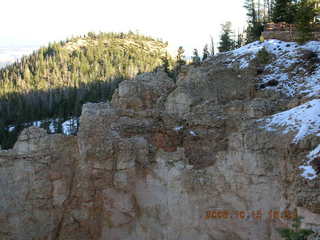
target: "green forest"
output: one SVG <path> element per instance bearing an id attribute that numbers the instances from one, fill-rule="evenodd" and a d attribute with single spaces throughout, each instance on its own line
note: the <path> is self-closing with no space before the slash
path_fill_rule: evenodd
<path id="1" fill-rule="evenodd" d="M 301 44 L 312 39 L 312 32 L 314 27 L 320 25 L 320 0 L 244 0 L 244 8 L 246 9 L 247 21 L 247 27 L 241 32 L 238 31 L 236 35 L 232 28 L 231 22 L 228 21 L 221 25 L 221 31 L 219 44 L 218 48 L 220 52 L 226 52 L 240 47 L 245 44 L 247 44 L 260 39 L 262 33 L 266 24 L 271 22 L 276 23 L 282 23 L 295 24 L 298 36 L 297 42 Z"/>
<path id="2" fill-rule="evenodd" d="M 110 100 L 113 92 L 121 81 L 125 79 L 131 79 L 139 73 L 152 71 L 163 64 L 163 58 L 167 55 L 166 51 L 167 43 L 152 38 L 130 32 L 128 33 L 89 33 L 84 36 L 71 38 L 65 41 L 52 43 L 39 49 L 29 56 L 24 57 L 20 60 L 0 70 L 0 144 L 2 148 L 11 148 L 21 130 L 27 126 L 36 125 L 46 128 L 50 132 L 62 132 L 62 123 L 69 119 L 73 120 L 80 115 L 82 104 L 86 102 L 97 102 Z M 72 124 L 77 128 L 78 124 Z"/>

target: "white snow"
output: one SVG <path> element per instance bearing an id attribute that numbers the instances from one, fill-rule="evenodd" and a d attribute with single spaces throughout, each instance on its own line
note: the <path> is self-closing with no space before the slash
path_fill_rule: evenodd
<path id="1" fill-rule="evenodd" d="M 298 45 L 295 43 L 289 43 L 276 40 L 269 40 L 262 43 L 256 42 L 243 47 L 243 48 L 233 51 L 233 55 L 237 58 L 246 54 L 255 56 L 258 51 L 264 47 L 268 52 L 274 55 L 272 62 L 265 66 L 263 73 L 259 76 L 258 80 L 261 84 L 269 82 L 271 80 L 278 80 L 278 86 L 267 86 L 266 88 L 278 91 L 290 97 L 298 95 L 303 98 L 308 99 L 320 96 L 320 65 L 318 64 L 311 66 L 315 67 L 311 73 L 310 68 L 308 61 L 302 60 L 301 56 L 305 50 L 310 50 L 319 57 L 320 53 L 320 41 L 312 41 L 302 45 Z M 276 131 L 280 128 L 283 134 L 291 132 L 295 133 L 292 143 L 297 143 L 307 136 L 312 135 L 320 136 L 320 99 L 314 99 L 296 107 L 279 113 L 263 119 L 257 120 L 257 122 L 263 122 L 263 127 L 268 131 Z M 314 158 L 320 156 L 320 145 L 312 151 L 306 156 L 307 162 L 299 167 L 302 171 L 301 176 L 311 180 L 317 177 L 316 172 L 311 163 Z"/>
<path id="2" fill-rule="evenodd" d="M 31 123 L 29 122 L 30 123 L 25 123 L 22 125 L 26 126 L 30 126 L 30 124 L 33 126 L 40 127 L 41 125 L 41 121 L 36 121 Z M 11 132 L 15 130 L 16 126 L 14 125 L 10 126 L 9 125 L 8 131 Z"/>
<path id="3" fill-rule="evenodd" d="M 315 159 L 315 158 L 320 156 L 320 145 L 318 145 L 315 149 L 308 154 L 307 158 L 311 160 Z"/>
<path id="4" fill-rule="evenodd" d="M 316 178 L 317 177 L 316 172 L 311 165 L 306 165 L 308 166 L 301 166 L 298 168 L 303 170 L 303 174 L 302 172 L 301 176 L 307 179 L 312 180 Z"/>
<path id="5" fill-rule="evenodd" d="M 297 43 L 293 42 L 286 42 L 278 40 L 273 39 L 271 40 L 267 40 L 263 42 L 257 41 L 253 42 L 235 50 L 231 51 L 230 51 L 233 55 L 234 56 L 243 56 L 247 54 L 256 54 L 263 48 L 265 48 L 268 52 L 276 55 L 279 56 L 285 53 L 286 53 L 292 56 L 295 56 L 295 50 L 300 47 Z M 315 46 L 311 47 L 308 45 L 304 47 L 310 49 L 316 49 Z M 318 44 L 319 46 L 319 41 Z"/>
<path id="6" fill-rule="evenodd" d="M 264 121 L 266 123 L 262 127 L 269 131 L 276 131 L 278 127 L 283 128 L 283 133 L 285 134 L 291 131 L 296 132 L 296 134 L 293 140 L 293 143 L 297 143 L 307 136 L 313 134 L 320 136 L 320 99 L 315 99 L 299 106 L 283 112 L 273 115 L 269 118 L 257 120 L 260 122 Z M 299 166 L 299 169 L 303 170 L 301 176 L 310 180 L 316 179 L 317 175 L 315 169 L 311 165 L 311 163 L 315 158 L 320 156 L 320 145 L 319 145 L 307 155 L 307 162 L 303 165 Z"/>
<path id="7" fill-rule="evenodd" d="M 319 41 L 310 41 L 304 45 L 304 48 L 310 50 L 314 52 L 320 52 L 320 46 Z"/>
<path id="8" fill-rule="evenodd" d="M 42 127 L 46 124 L 49 124 L 49 132 L 52 133 L 57 133 L 57 128 L 61 120 L 57 119 L 47 119 L 45 120 L 41 120 L 32 122 L 24 123 L 23 125 L 26 127 L 33 126 L 38 127 Z M 71 118 L 62 123 L 62 133 L 66 135 L 71 135 L 75 133 L 77 129 L 78 122 L 78 118 L 76 117 L 72 117 L 74 118 Z M 17 127 L 13 125 L 8 127 L 8 131 L 11 132 Z"/>
<path id="9" fill-rule="evenodd" d="M 77 120 L 77 118 L 73 118 L 71 119 L 70 119 L 62 123 L 63 134 L 64 133 L 66 135 L 70 135 L 74 133 L 78 123 Z"/>
<path id="10" fill-rule="evenodd" d="M 194 131 L 190 130 L 189 133 L 193 136 L 197 136 L 197 135 Z"/>
<path id="11" fill-rule="evenodd" d="M 241 69 L 247 68 L 252 60 L 256 58 L 257 54 L 261 49 L 265 48 L 267 52 L 272 54 L 274 57 L 271 62 L 264 67 L 264 71 L 258 79 L 261 84 L 266 83 L 271 80 L 276 80 L 280 83 L 276 86 L 269 86 L 266 88 L 271 88 L 277 91 L 279 91 L 289 96 L 293 96 L 299 94 L 303 94 L 309 97 L 315 96 L 320 94 L 320 66 L 318 64 L 313 73 L 309 73 L 304 67 L 305 62 L 301 58 L 303 50 L 310 50 L 319 56 L 320 52 L 320 41 L 311 41 L 303 45 L 299 45 L 294 42 L 285 42 L 278 40 L 267 40 L 263 42 L 257 41 L 246 45 L 238 49 L 225 53 L 228 57 L 227 63 L 229 67 L 235 67 L 237 66 Z"/>
<path id="12" fill-rule="evenodd" d="M 312 180 L 316 178 L 317 176 L 315 169 L 311 166 L 311 162 L 316 158 L 320 156 L 320 143 L 318 146 L 307 155 L 308 160 L 306 164 L 304 165 L 299 166 L 299 168 L 303 170 L 302 174 L 300 175 L 307 179 Z"/>
<path id="13" fill-rule="evenodd" d="M 62 133 L 66 135 L 71 135 L 76 132 L 75 131 L 77 127 L 78 122 L 77 119 L 79 118 L 72 118 L 62 123 Z M 57 129 L 56 129 L 59 124 L 59 119 L 53 119 L 48 122 L 50 122 L 49 129 L 51 133 L 56 133 L 57 131 Z"/>
<path id="14" fill-rule="evenodd" d="M 299 106 L 283 112 L 273 115 L 270 117 L 263 120 L 257 120 L 260 121 L 264 121 L 267 123 L 262 127 L 269 131 L 277 131 L 276 127 L 284 127 L 283 133 L 285 134 L 291 131 L 297 132 L 296 136 L 294 137 L 293 142 L 296 143 L 305 137 L 312 134 L 316 134 L 320 136 L 320 99 L 315 99 Z"/>
<path id="15" fill-rule="evenodd" d="M 277 56 L 277 58 L 282 55 L 286 54 L 292 56 L 296 56 L 295 52 L 297 45 L 296 43 L 290 42 L 285 42 L 277 40 L 269 40 L 262 42 L 258 41 L 248 44 L 242 47 L 232 51 L 229 51 L 228 53 L 232 59 L 231 61 L 230 68 L 234 63 L 239 63 L 239 68 L 242 69 L 247 68 L 252 60 L 256 57 L 257 53 L 264 48 L 270 53 L 271 53 Z M 290 63 L 288 61 L 287 65 L 288 67 Z"/>
<path id="16" fill-rule="evenodd" d="M 55 133 L 56 132 L 55 121 L 53 121 L 55 120 L 51 121 L 49 125 L 49 129 L 50 133 Z"/>
<path id="17" fill-rule="evenodd" d="M 183 129 L 185 127 L 181 126 L 177 126 L 173 129 L 176 131 L 179 131 Z"/>
<path id="18" fill-rule="evenodd" d="M 36 127 L 40 127 L 42 122 L 40 121 L 36 121 L 31 124 Z"/>

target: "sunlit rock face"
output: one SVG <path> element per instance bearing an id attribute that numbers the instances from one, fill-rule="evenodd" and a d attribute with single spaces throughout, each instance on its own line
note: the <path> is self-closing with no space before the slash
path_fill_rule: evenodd
<path id="1" fill-rule="evenodd" d="M 106 240 L 195 240 L 281 240 L 275 228 L 290 226 L 295 214 L 304 217 L 303 227 L 319 231 L 320 203 L 319 158 L 320 154 L 319 123 L 320 106 L 315 93 L 317 68 L 305 74 L 303 69 L 309 69 L 311 62 L 302 64 L 298 60 L 302 55 L 288 55 L 288 46 L 278 41 L 268 41 L 264 43 L 254 43 L 232 52 L 221 54 L 206 61 L 198 66 L 191 65 L 184 68 L 176 82 L 160 71 L 141 75 L 135 79 L 122 82 L 113 97 L 112 102 L 84 105 L 80 121 L 80 129 L 77 136 L 49 135 L 41 129 L 34 127 L 24 130 L 12 150 L 0 152 L 0 220 L 1 224 L 0 239 L 38 239 L 85 240 L 89 239 Z M 270 54 L 270 62 L 263 65 L 257 60 L 257 54 L 264 46 Z M 280 68 L 272 71 L 272 63 L 287 58 L 293 65 L 276 65 Z M 275 78 L 278 84 L 267 84 L 276 73 L 284 76 L 285 72 L 294 78 Z M 290 90 L 286 83 L 300 79 L 295 88 Z M 311 51 L 316 51 L 314 42 Z M 301 73 L 303 78 L 296 76 Z M 294 72 L 299 67 L 299 73 Z"/>

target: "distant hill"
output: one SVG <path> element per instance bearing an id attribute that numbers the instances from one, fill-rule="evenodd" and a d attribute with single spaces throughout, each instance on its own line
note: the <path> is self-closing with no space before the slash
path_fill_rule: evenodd
<path id="1" fill-rule="evenodd" d="M 0 69 L 0 145 L 6 148 L 11 146 L 15 139 L 12 135 L 16 135 L 25 127 L 38 120 L 61 119 L 61 123 L 72 117 L 79 116 L 83 103 L 104 101 L 109 99 L 120 81 L 132 78 L 139 73 L 152 71 L 163 63 L 163 59 L 167 54 L 167 43 L 148 37 L 128 32 L 130 33 L 89 33 L 85 36 L 72 38 L 68 40 L 50 44 L 12 64 Z M 49 123 L 45 127 L 49 130 Z M 61 125 L 56 129 L 62 129 Z"/>

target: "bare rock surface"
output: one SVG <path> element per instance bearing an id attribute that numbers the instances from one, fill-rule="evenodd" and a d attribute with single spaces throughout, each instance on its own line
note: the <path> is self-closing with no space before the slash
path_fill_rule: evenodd
<path id="1" fill-rule="evenodd" d="M 320 140 L 317 125 L 307 121 L 311 113 L 319 114 L 317 99 L 303 94 L 285 95 L 275 85 L 260 89 L 256 62 L 252 61 L 244 69 L 240 66 L 248 56 L 231 58 L 229 52 L 210 59 L 199 66 L 190 65 L 183 70 L 176 83 L 163 72 L 142 74 L 133 80 L 123 81 L 109 103 L 84 104 L 80 121 L 80 128 L 78 136 L 49 135 L 42 129 L 32 127 L 23 131 L 13 149 L 0 151 L 0 240 L 23 240 L 27 239 L 44 240 L 203 240 L 281 240 L 275 228 L 290 226 L 293 216 L 297 214 L 304 217 L 303 227 L 320 231 L 320 177 L 311 170 L 316 170 Z M 231 61 L 236 58 L 239 64 Z"/>

